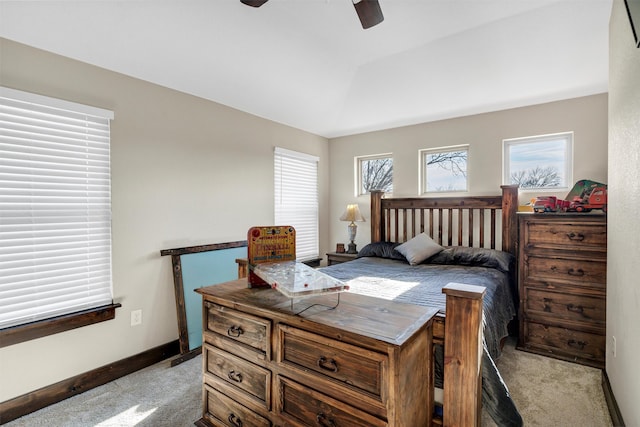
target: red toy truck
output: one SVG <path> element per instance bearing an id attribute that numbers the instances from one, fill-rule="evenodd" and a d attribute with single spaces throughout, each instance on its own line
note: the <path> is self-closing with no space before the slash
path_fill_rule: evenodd
<path id="1" fill-rule="evenodd" d="M 535 201 L 533 207 L 534 212 L 551 212 L 564 211 L 568 209 L 570 204 L 567 200 L 559 199 L 555 196 L 538 196 Z"/>
<path id="2" fill-rule="evenodd" d="M 570 204 L 567 211 L 588 212 L 594 209 L 600 209 L 605 213 L 607 210 L 607 188 L 603 186 L 599 186 L 589 190 L 583 195 L 574 197 L 574 200 Z"/>

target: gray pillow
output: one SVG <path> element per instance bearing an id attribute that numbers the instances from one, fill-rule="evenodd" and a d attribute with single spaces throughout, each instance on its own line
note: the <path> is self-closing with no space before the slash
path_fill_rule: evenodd
<path id="1" fill-rule="evenodd" d="M 428 264 L 461 265 L 479 267 L 494 268 L 506 273 L 512 271 L 515 267 L 515 257 L 507 252 L 486 248 L 475 248 L 458 246 L 454 247 L 446 248 L 435 256 L 428 260 Z"/>
<path id="2" fill-rule="evenodd" d="M 365 245 L 358 253 L 357 258 L 366 257 L 375 257 L 399 260 L 406 261 L 405 257 L 394 249 L 401 243 L 391 242 L 375 242 Z"/>
<path id="3" fill-rule="evenodd" d="M 396 247 L 395 250 L 403 255 L 411 265 L 416 265 L 443 250 L 444 248 L 431 239 L 427 234 L 421 233 L 408 241 Z"/>

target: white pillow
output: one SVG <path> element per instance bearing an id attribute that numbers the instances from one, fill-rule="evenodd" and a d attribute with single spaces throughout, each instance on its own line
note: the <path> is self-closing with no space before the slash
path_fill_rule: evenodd
<path id="1" fill-rule="evenodd" d="M 408 241 L 396 247 L 395 250 L 401 253 L 411 265 L 416 265 L 421 263 L 421 262 L 443 250 L 444 248 L 431 239 L 427 234 L 421 233 Z"/>

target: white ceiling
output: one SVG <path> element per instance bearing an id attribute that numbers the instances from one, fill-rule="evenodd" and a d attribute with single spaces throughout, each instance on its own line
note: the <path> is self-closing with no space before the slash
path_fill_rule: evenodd
<path id="1" fill-rule="evenodd" d="M 258 9 L 242 5 L 239 0 L 142 0 L 134 1 L 84 0 L 0 1 L 0 36 L 204 98 L 329 138 L 338 136 L 606 92 L 608 85 L 608 27 L 612 0 L 379 0 L 386 20 L 379 25 L 363 31 L 350 0 L 271 0 Z"/>

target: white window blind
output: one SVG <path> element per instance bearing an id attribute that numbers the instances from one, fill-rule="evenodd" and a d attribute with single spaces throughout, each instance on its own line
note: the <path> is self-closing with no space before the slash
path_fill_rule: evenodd
<path id="1" fill-rule="evenodd" d="M 110 142 L 110 121 L 114 114 L 109 111 L 0 87 L 0 328 L 10 327 L 105 305 L 112 303 L 111 261 Z"/>
<path id="2" fill-rule="evenodd" d="M 274 157 L 275 195 L 275 225 L 289 225 L 294 227 L 296 231 L 296 256 L 298 260 L 307 260 L 318 257 L 319 252 L 318 225 L 318 186 L 317 181 L 318 157 L 276 147 Z"/>

